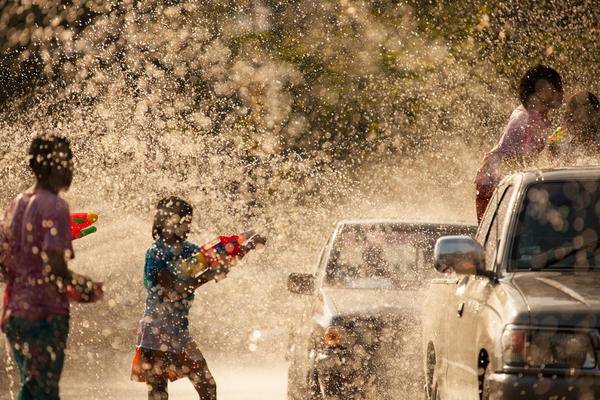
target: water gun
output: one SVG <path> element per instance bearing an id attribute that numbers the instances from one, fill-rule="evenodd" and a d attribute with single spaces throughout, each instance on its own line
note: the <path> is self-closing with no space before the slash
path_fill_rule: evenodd
<path id="1" fill-rule="evenodd" d="M 80 282 L 79 285 L 66 285 L 66 297 L 69 302 L 83 302 L 83 303 L 101 300 L 103 296 L 103 290 L 102 283 L 91 283 L 91 287 L 83 286 Z M 83 237 L 96 231 L 96 227 L 90 226 L 98 220 L 98 215 L 91 213 L 71 213 L 70 218 L 71 236 L 73 240 Z"/>
<path id="2" fill-rule="evenodd" d="M 559 126 L 548 139 L 549 142 L 561 142 L 564 138 L 564 131 L 563 127 Z"/>
<path id="3" fill-rule="evenodd" d="M 72 240 L 77 239 L 92 233 L 96 231 L 96 227 L 90 226 L 98 220 L 98 215 L 91 213 L 70 213 L 71 225 L 71 234 Z"/>
<path id="4" fill-rule="evenodd" d="M 242 245 L 254 236 L 255 232 L 250 230 L 237 235 L 231 236 L 219 236 L 203 245 L 198 253 L 187 259 L 182 261 L 182 268 L 184 273 L 189 276 L 193 276 L 209 267 L 220 265 L 226 268 L 236 264 L 238 260 L 246 253 L 246 248 Z"/>

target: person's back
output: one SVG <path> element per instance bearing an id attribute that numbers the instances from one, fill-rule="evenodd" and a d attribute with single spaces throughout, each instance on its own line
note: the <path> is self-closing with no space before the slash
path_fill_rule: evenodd
<path id="1" fill-rule="evenodd" d="M 6 300 L 5 311 L 8 315 L 36 319 L 45 319 L 60 315 L 69 315 L 69 305 L 64 292 L 60 291 L 56 283 L 49 280 L 43 269 L 43 263 L 40 253 L 50 250 L 61 250 L 73 254 L 70 236 L 69 209 L 65 201 L 51 191 L 43 191 L 24 193 L 18 196 L 8 208 L 4 219 L 7 248 L 5 259 L 10 296 Z"/>

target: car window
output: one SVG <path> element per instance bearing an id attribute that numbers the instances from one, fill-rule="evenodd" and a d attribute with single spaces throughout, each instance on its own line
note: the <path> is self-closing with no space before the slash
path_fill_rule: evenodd
<path id="1" fill-rule="evenodd" d="M 528 187 L 522 204 L 519 209 L 515 238 L 510 257 L 510 270 L 567 269 L 580 269 L 591 270 L 600 266 L 600 246 L 598 246 L 600 227 L 600 181 L 576 181 L 569 181 L 536 183 Z"/>
<path id="2" fill-rule="evenodd" d="M 485 262 L 486 270 L 495 271 L 496 256 L 501 233 L 510 201 L 513 189 L 513 186 L 509 186 L 498 191 L 498 196 L 500 196 L 499 205 L 496 209 L 496 212 L 491 216 L 492 220 L 487 233 L 484 244 Z"/>
<path id="3" fill-rule="evenodd" d="M 323 270 L 325 259 L 324 261 L 326 251 L 327 249 L 327 245 L 325 245 L 322 249 L 320 254 L 318 263 L 317 264 L 317 269 L 315 273 L 316 276 L 319 276 L 321 270 L 322 271 Z"/>
<path id="4" fill-rule="evenodd" d="M 355 288 L 378 288 L 385 289 L 404 288 L 421 285 L 423 273 L 426 268 L 426 258 L 430 255 L 431 239 L 426 238 L 425 234 L 418 232 L 406 232 L 391 224 L 384 224 L 360 225 L 346 225 L 338 234 L 331 250 L 326 273 L 325 285 L 332 287 Z"/>
<path id="5" fill-rule="evenodd" d="M 476 240 L 483 246 L 488 235 L 490 227 L 495 215 L 495 207 L 490 206 L 497 204 L 498 200 L 498 194 L 499 190 L 504 190 L 503 189 L 496 190 L 491 198 L 485 211 L 481 221 L 479 224 L 478 229 L 476 235 Z"/>

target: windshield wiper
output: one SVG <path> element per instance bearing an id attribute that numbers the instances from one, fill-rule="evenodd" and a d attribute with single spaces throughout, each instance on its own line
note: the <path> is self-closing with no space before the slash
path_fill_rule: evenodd
<path id="1" fill-rule="evenodd" d="M 600 242 L 600 238 L 584 244 L 578 247 L 572 246 L 568 246 L 551 249 L 542 254 L 549 256 L 551 255 L 543 266 L 537 267 L 530 267 L 529 270 L 532 271 L 537 271 L 551 267 L 557 263 L 573 255 L 579 251 L 589 248 L 595 247 Z M 563 254 L 558 253 L 563 253 L 557 250 L 567 250 L 567 252 Z"/>

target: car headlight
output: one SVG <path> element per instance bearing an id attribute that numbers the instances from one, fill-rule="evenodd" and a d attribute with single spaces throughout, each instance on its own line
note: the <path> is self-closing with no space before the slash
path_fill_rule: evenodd
<path id="1" fill-rule="evenodd" d="M 336 347 L 340 345 L 342 336 L 341 329 L 342 328 L 331 326 L 324 332 L 322 340 L 325 347 Z"/>
<path id="2" fill-rule="evenodd" d="M 346 347 L 354 343 L 354 338 L 352 334 L 346 328 L 339 326 L 331 326 L 326 329 L 323 335 L 322 341 L 325 347 Z"/>
<path id="3" fill-rule="evenodd" d="M 505 328 L 502 339 L 503 361 L 506 366 L 542 368 L 583 369 L 590 369 L 595 367 L 597 363 L 596 354 L 594 347 L 594 338 L 592 331 L 544 328 L 532 328 L 509 325 Z"/>

